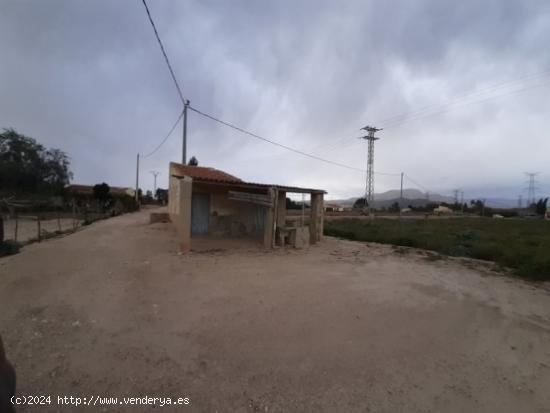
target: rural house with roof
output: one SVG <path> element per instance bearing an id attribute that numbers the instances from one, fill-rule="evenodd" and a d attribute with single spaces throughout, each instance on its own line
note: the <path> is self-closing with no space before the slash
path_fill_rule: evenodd
<path id="1" fill-rule="evenodd" d="M 290 245 L 298 247 L 308 244 L 314 244 L 322 239 L 324 212 L 323 201 L 325 190 L 246 182 L 225 172 L 212 168 L 170 163 L 169 170 L 169 196 L 168 211 L 171 221 L 177 228 L 181 252 L 188 252 L 192 248 L 194 239 L 237 238 L 247 238 L 258 242 L 269 248 L 279 245 Z M 309 194 L 311 198 L 308 220 L 287 224 L 286 198 L 288 193 Z"/>

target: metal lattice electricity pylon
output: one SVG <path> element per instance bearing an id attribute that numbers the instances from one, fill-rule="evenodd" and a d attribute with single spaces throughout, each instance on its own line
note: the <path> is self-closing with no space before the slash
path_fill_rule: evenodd
<path id="1" fill-rule="evenodd" d="M 367 170 L 365 196 L 368 211 L 369 211 L 374 201 L 374 141 L 380 139 L 374 136 L 375 132 L 383 130 L 381 129 L 370 126 L 366 126 L 360 129 L 367 131 L 369 133 L 365 136 L 360 137 L 368 141 Z"/>
<path id="2" fill-rule="evenodd" d="M 527 189 L 528 190 L 527 203 L 527 207 L 529 207 L 533 204 L 536 203 L 536 181 L 535 177 L 538 175 L 538 171 L 537 173 L 532 173 L 526 172 L 525 174 L 529 177 L 528 184 L 529 185 Z"/>

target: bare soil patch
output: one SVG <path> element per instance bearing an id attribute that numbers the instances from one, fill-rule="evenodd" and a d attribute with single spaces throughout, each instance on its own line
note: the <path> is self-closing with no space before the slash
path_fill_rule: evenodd
<path id="1" fill-rule="evenodd" d="M 144 396 L 190 396 L 191 406 L 175 409 L 164 407 L 161 411 L 282 411 L 465 412 L 550 412 L 550 294 L 546 289 L 508 277 L 496 275 L 487 268 L 468 268 L 456 260 L 427 260 L 425 253 L 396 253 L 390 246 L 329 239 L 309 249 L 265 251 L 253 244 L 237 250 L 219 248 L 178 256 L 176 236 L 171 224 L 149 224 L 147 211 L 98 222 L 72 235 L 25 247 L 20 254 L 0 259 L 0 328 L 8 354 L 17 368 L 20 394 Z M 77 409 L 53 405 L 42 409 L 22 408 L 18 411 L 73 411 Z M 107 411 L 152 411 L 151 407 L 118 407 Z M 86 407 L 87 411 L 105 411 L 101 408 Z"/>

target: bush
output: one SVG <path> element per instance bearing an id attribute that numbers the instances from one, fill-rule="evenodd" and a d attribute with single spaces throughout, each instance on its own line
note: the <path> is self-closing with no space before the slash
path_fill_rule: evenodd
<path id="1" fill-rule="evenodd" d="M 132 212 L 137 211 L 139 206 L 138 205 L 135 198 L 128 195 L 113 195 L 113 199 L 116 201 L 119 201 L 122 206 L 124 210 L 124 212 Z"/>
<path id="2" fill-rule="evenodd" d="M 527 220 L 515 219 L 505 220 L 458 218 L 443 220 L 416 220 L 403 221 L 378 219 L 371 222 L 366 222 L 356 219 L 346 219 L 335 221 L 326 221 L 325 226 L 325 234 L 353 240 L 376 242 L 401 246 L 422 248 L 453 256 L 460 256 L 493 261 L 500 266 L 513 269 L 518 276 L 535 280 L 550 280 L 550 223 L 542 220 Z"/>
<path id="3" fill-rule="evenodd" d="M 12 255 L 18 253 L 20 249 L 21 245 L 21 244 L 15 241 L 11 240 L 8 240 L 1 243 L 0 244 L 0 257 L 3 256 Z"/>
<path id="4" fill-rule="evenodd" d="M 328 230 L 324 231 L 325 235 L 333 236 L 339 238 L 343 238 L 353 240 L 357 239 L 356 238 L 355 232 L 336 229 L 326 229 Z"/>
<path id="5" fill-rule="evenodd" d="M 491 244 L 483 244 L 481 245 L 474 245 L 471 249 L 470 253 L 472 258 L 491 261 L 497 261 L 501 254 L 499 249 L 497 245 Z"/>
<path id="6" fill-rule="evenodd" d="M 399 237 L 392 240 L 392 244 L 399 246 L 411 247 L 415 247 L 417 246 L 417 242 L 413 239 L 408 237 Z"/>

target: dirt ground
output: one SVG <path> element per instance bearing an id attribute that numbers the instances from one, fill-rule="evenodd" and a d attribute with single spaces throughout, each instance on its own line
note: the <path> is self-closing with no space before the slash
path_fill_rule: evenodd
<path id="1" fill-rule="evenodd" d="M 98 222 L 70 235 L 25 247 L 20 254 L 0 259 L 0 329 L 8 353 L 18 372 L 18 394 L 26 395 L 190 397 L 190 405 L 181 407 L 123 406 L 110 407 L 24 406 L 17 411 L 148 411 L 269 412 L 290 411 L 313 412 L 550 412 L 550 290 L 491 272 L 489 265 L 459 260 L 441 260 L 414 251 L 326 238 L 324 242 L 305 250 L 262 251 L 253 245 L 235 250 L 214 250 L 178 255 L 175 233 L 170 224 L 147 225 L 147 211 Z"/>

